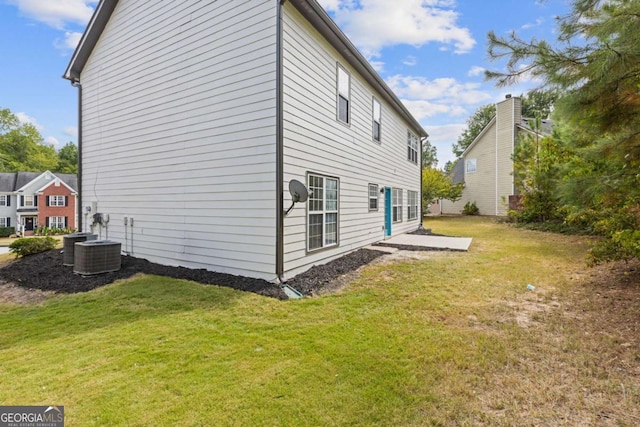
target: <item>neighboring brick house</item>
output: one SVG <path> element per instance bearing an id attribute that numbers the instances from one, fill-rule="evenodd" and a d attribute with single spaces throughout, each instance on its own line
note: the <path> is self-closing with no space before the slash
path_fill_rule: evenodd
<path id="1" fill-rule="evenodd" d="M 43 226 L 54 228 L 66 228 L 75 229 L 77 222 L 76 212 L 77 200 L 77 179 L 75 174 L 57 174 L 47 171 L 43 173 L 32 172 L 0 173 L 0 227 L 15 227 L 16 231 L 31 236 L 37 228 Z"/>

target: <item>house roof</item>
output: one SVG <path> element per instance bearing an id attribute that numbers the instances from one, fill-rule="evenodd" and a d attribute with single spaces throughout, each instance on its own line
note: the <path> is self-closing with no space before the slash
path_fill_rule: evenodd
<path id="1" fill-rule="evenodd" d="M 549 119 L 544 119 L 540 122 L 541 126 L 539 130 L 541 135 L 545 135 L 546 136 L 551 135 L 552 131 L 553 121 Z M 537 119 L 531 118 L 522 118 L 521 123 L 517 125 L 522 129 L 527 131 L 534 132 L 533 126 L 535 126 L 535 120 Z"/>
<path id="2" fill-rule="evenodd" d="M 427 137 L 428 134 L 363 56 L 333 21 L 316 0 L 288 0 L 338 52 L 347 60 L 349 64 L 357 70 L 370 85 L 376 89 L 381 95 L 414 129 L 422 137 Z M 119 1 L 117 0 L 100 0 L 63 76 L 72 82 L 79 82 L 81 72 L 99 39 Z"/>
<path id="3" fill-rule="evenodd" d="M 13 188 L 6 191 L 19 191 L 30 183 L 49 171 L 43 173 L 37 172 L 26 172 L 8 173 L 0 174 L 1 175 L 14 175 Z M 58 178 L 74 191 L 77 191 L 77 176 L 74 174 L 56 174 L 49 172 L 54 177 Z M 0 175 L 0 185 L 3 182 L 4 178 Z"/>
<path id="4" fill-rule="evenodd" d="M 17 173 L 0 173 L 0 192 L 13 192 L 15 188 L 16 179 Z"/>

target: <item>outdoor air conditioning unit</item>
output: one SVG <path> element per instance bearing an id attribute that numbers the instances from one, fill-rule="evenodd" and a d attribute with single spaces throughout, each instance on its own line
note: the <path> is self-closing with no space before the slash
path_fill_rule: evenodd
<path id="1" fill-rule="evenodd" d="M 108 240 L 93 240 L 89 241 L 75 243 L 74 265 L 73 272 L 82 275 L 91 275 L 121 270 L 121 243 Z"/>
<path id="2" fill-rule="evenodd" d="M 79 232 L 66 235 L 63 238 L 63 265 L 68 266 L 74 266 L 74 247 L 75 243 L 87 241 L 96 240 L 98 235 L 85 232 Z"/>

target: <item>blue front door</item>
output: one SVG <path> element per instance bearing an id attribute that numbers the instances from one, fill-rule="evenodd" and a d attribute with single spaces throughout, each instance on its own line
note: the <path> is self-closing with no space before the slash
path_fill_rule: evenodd
<path id="1" fill-rule="evenodd" d="M 385 187 L 384 191 L 385 199 L 384 203 L 385 221 L 385 236 L 391 236 L 392 230 L 392 203 L 391 188 Z"/>

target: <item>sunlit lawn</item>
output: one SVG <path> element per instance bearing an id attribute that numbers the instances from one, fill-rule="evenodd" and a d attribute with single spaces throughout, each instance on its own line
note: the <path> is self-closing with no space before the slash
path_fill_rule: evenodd
<path id="1" fill-rule="evenodd" d="M 161 425 L 314 426 L 525 425 L 572 425 L 575 420 L 596 424 L 598 408 L 589 401 L 561 397 L 563 387 L 587 387 L 617 400 L 610 381 L 626 384 L 626 402 L 618 399 L 610 418 L 620 425 L 635 425 L 633 419 L 620 416 L 627 411 L 633 418 L 639 392 L 636 380 L 592 370 L 584 375 L 569 365 L 563 372 L 541 365 L 539 372 L 559 378 L 536 378 L 536 363 L 585 363 L 589 356 L 576 339 L 581 323 L 565 319 L 552 303 L 572 291 L 571 273 L 584 269 L 584 239 L 518 230 L 486 218 L 434 218 L 424 223 L 436 233 L 474 237 L 470 253 L 436 252 L 410 259 L 376 263 L 364 269 L 360 278 L 335 295 L 283 302 L 229 289 L 152 276 L 140 276 L 84 294 L 57 296 L 39 306 L 0 305 L 0 405 L 65 405 L 66 426 L 142 426 Z M 534 315 L 527 326 L 518 322 L 518 313 L 535 294 L 535 302 L 552 308 Z M 536 285 L 536 292 L 527 291 L 526 284 Z"/>

